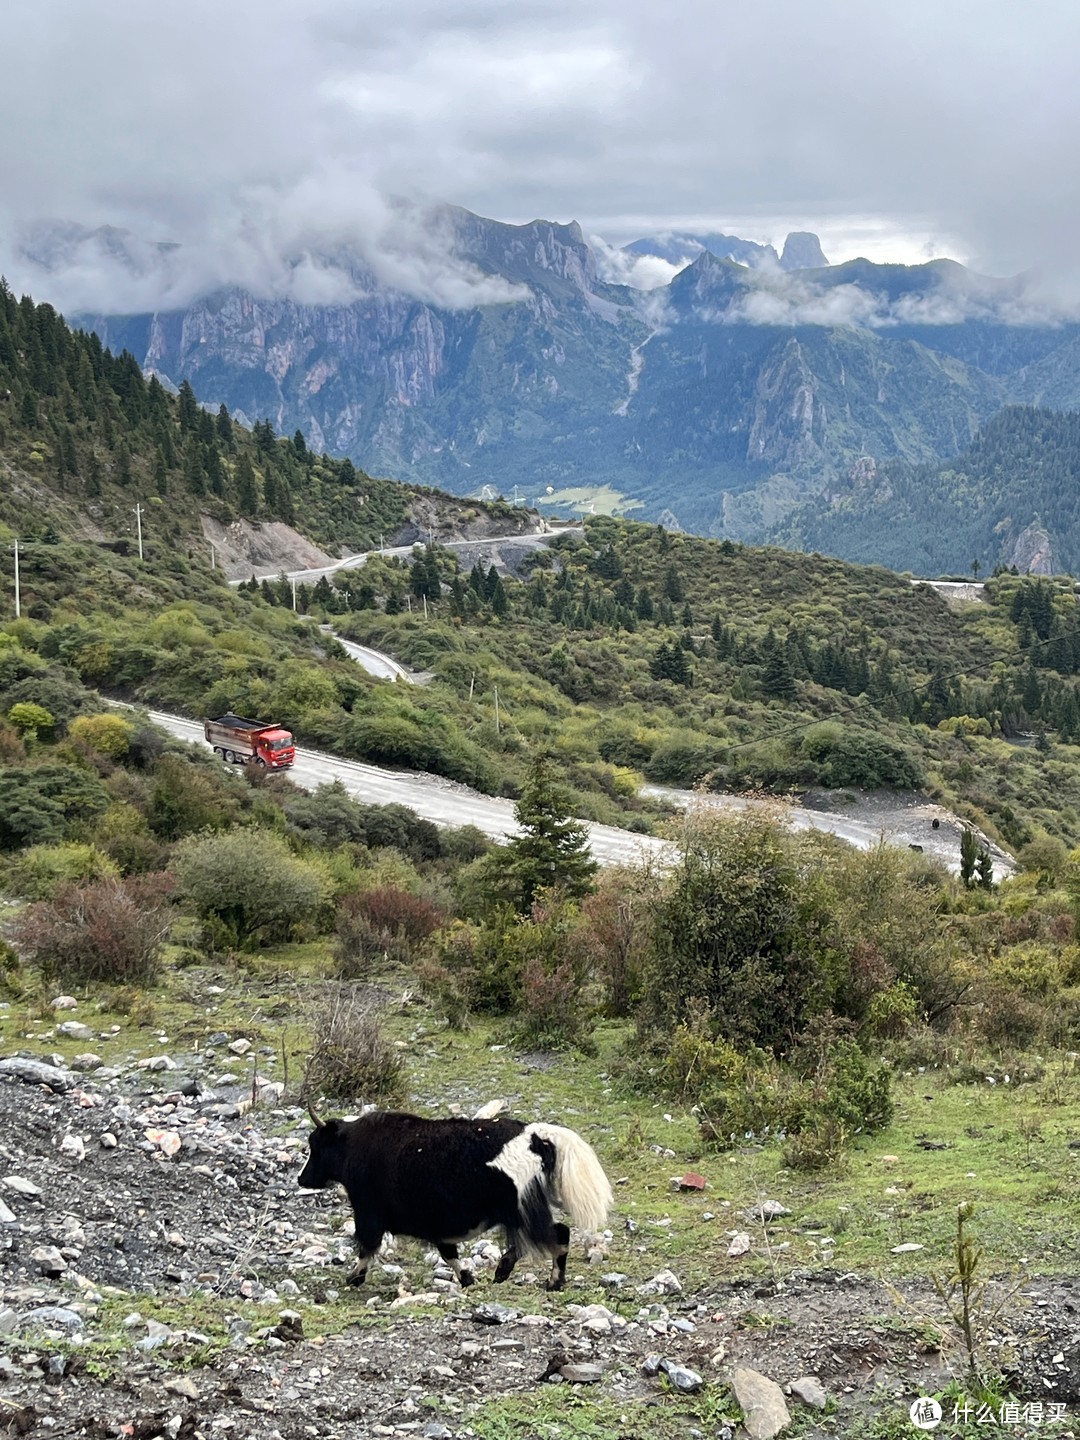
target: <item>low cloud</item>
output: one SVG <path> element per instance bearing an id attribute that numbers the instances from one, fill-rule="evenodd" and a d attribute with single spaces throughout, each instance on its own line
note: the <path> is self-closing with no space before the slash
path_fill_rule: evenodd
<path id="1" fill-rule="evenodd" d="M 528 288 L 482 270 L 457 254 L 451 211 L 386 200 L 355 176 L 322 172 L 290 187 L 251 187 L 229 204 L 192 223 L 177 222 L 161 241 L 112 226 L 92 228 L 62 220 L 22 226 L 10 221 L 0 228 L 0 267 L 14 290 L 46 299 L 67 313 L 132 314 L 178 310 L 222 289 L 238 287 L 260 299 L 287 300 L 302 305 L 344 305 L 389 291 L 448 310 L 512 303 L 529 298 Z"/>
<path id="2" fill-rule="evenodd" d="M 1080 318 L 1080 305 L 1063 301 L 1055 287 L 1047 288 L 1034 276 L 1023 276 L 1007 281 L 985 278 L 947 262 L 943 267 L 926 267 L 920 287 L 892 299 L 884 290 L 854 281 L 829 284 L 797 272 L 786 273 L 774 267 L 745 271 L 744 287 L 726 306 L 698 311 L 697 318 L 719 324 L 744 324 L 782 327 L 813 326 L 883 329 L 901 326 L 945 326 L 977 321 L 1019 326 L 1049 326 Z"/>
<path id="3" fill-rule="evenodd" d="M 614 246 L 600 236 L 589 236 L 589 244 L 596 258 L 597 274 L 601 280 L 644 291 L 651 291 L 667 286 L 677 273 L 688 266 L 701 250 L 700 246 L 695 254 L 688 254 L 677 264 L 657 256 L 634 254 Z"/>

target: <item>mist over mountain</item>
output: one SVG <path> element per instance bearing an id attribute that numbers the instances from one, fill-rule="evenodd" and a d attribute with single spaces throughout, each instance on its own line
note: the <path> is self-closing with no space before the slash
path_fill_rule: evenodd
<path id="1" fill-rule="evenodd" d="M 467 494 L 594 490 L 607 484 L 643 515 L 703 533 L 751 540 L 776 531 L 793 511 L 830 494 L 861 464 L 935 466 L 965 451 L 985 422 L 1011 401 L 1080 409 L 1080 324 L 1039 297 L 1028 279 L 993 280 L 946 259 L 908 266 L 856 261 L 827 265 L 816 236 L 794 232 L 782 251 L 722 234 L 639 241 L 621 251 L 587 238 L 575 223 L 505 224 L 447 205 L 419 209 L 399 203 L 365 234 L 296 233 L 289 249 L 272 236 L 207 260 L 169 242 L 145 242 L 118 230 L 47 226 L 20 240 L 10 273 L 33 276 L 35 291 L 74 312 L 114 351 L 129 350 L 143 368 L 174 386 L 187 379 L 206 405 L 226 404 L 241 420 L 269 419 L 278 434 L 300 430 L 314 448 L 348 456 L 366 470 Z M 689 240 L 700 249 L 677 273 Z"/>

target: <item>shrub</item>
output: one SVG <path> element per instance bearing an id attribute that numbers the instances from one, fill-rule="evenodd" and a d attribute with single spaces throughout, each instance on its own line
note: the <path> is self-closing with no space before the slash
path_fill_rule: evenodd
<path id="1" fill-rule="evenodd" d="M 406 1096 L 402 1053 L 384 1036 L 377 1010 L 369 999 L 342 988 L 316 1013 L 313 1023 L 311 1052 L 305 1069 L 302 1090 L 309 1098 L 321 1094 L 339 1101 L 361 1101 L 386 1105 L 400 1104 Z"/>
<path id="2" fill-rule="evenodd" d="M 52 900 L 31 905 L 12 924 L 16 944 L 37 965 L 46 981 L 75 986 L 100 982 L 128 985 L 147 985 L 157 977 L 161 946 L 168 932 L 171 916 L 167 898 L 172 883 L 168 876 L 157 876 L 121 881 L 109 878 L 86 886 L 65 885 Z"/>
<path id="3" fill-rule="evenodd" d="M 361 891 L 348 901 L 377 931 L 384 932 L 406 942 L 410 949 L 418 945 L 444 924 L 447 918 L 444 912 L 431 901 L 393 884 L 381 884 Z"/>
<path id="4" fill-rule="evenodd" d="M 828 919 L 816 890 L 804 884 L 797 862 L 797 844 L 766 816 L 702 814 L 686 821 L 679 837 L 682 853 L 664 893 L 657 902 L 644 957 L 642 1025 L 668 1033 L 678 1024 L 690 1001 L 698 1000 L 710 1011 L 718 1034 L 734 1043 L 780 1047 L 799 1029 L 826 983 L 821 961 L 821 934 Z"/>
<path id="5" fill-rule="evenodd" d="M 581 901 L 581 913 L 584 936 L 596 975 L 603 989 L 605 1012 L 612 1016 L 628 1016 L 640 997 L 643 967 L 658 883 L 649 863 L 645 862 L 637 868 L 615 867 L 599 872 L 595 891 Z"/>
<path id="6" fill-rule="evenodd" d="M 108 793 L 97 778 L 67 765 L 51 763 L 31 768 L 13 766 L 0 769 L 0 849 L 14 849 L 39 843 L 51 844 L 62 840 L 75 824 L 101 813 L 109 803 Z"/>
<path id="7" fill-rule="evenodd" d="M 209 829 L 221 829 L 240 818 L 240 802 L 223 772 L 176 755 L 163 754 L 154 766 L 154 781 L 147 810 L 147 819 L 153 833 L 161 839 L 171 841 Z"/>
<path id="8" fill-rule="evenodd" d="M 114 760 L 122 759 L 128 752 L 132 734 L 135 728 L 130 721 L 114 713 L 93 714 L 74 717 L 68 728 L 69 739 L 96 753 Z"/>
<path id="9" fill-rule="evenodd" d="M 64 884 L 81 884 L 117 876 L 117 865 L 93 845 L 69 842 L 51 846 L 40 845 L 31 847 L 20 854 L 9 870 L 9 882 L 18 895 L 33 900 L 50 899 Z"/>
<path id="10" fill-rule="evenodd" d="M 580 968 L 573 957 L 558 960 L 546 959 L 534 954 L 526 959 L 522 970 L 520 1008 L 513 1021 L 512 1034 L 521 1045 L 543 1051 L 558 1050 L 585 1043 L 592 1026 L 590 1008 L 582 991 Z"/>
<path id="11" fill-rule="evenodd" d="M 173 858 L 179 891 L 209 928 L 212 941 L 217 944 L 259 945 L 288 937 L 297 926 L 314 918 L 323 903 L 325 877 L 319 869 L 292 854 L 281 837 L 269 831 L 252 828 L 189 836 L 180 842 Z"/>

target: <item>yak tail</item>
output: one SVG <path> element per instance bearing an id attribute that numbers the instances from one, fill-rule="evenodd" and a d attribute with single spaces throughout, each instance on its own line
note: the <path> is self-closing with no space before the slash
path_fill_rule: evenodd
<path id="1" fill-rule="evenodd" d="M 543 1123 L 533 1123 L 527 1129 L 552 1145 L 556 1156 L 555 1170 L 550 1185 L 551 1197 L 564 1209 L 576 1227 L 590 1232 L 604 1228 L 613 1199 L 610 1183 L 592 1147 L 577 1133 L 565 1127 Z"/>

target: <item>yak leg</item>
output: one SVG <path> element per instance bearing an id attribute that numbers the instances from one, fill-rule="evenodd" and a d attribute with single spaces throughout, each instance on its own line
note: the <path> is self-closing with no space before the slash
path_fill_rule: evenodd
<path id="1" fill-rule="evenodd" d="M 494 1280 L 499 1283 L 506 1281 L 512 1272 L 520 1256 L 515 1243 L 515 1237 L 511 1234 L 507 1234 L 506 1245 L 494 1274 Z"/>
<path id="2" fill-rule="evenodd" d="M 555 1243 L 552 1259 L 552 1269 L 545 1288 L 549 1290 L 558 1290 L 564 1287 L 568 1253 L 570 1241 L 570 1228 L 562 1223 L 557 1223 L 553 1226 Z"/>
<path id="3" fill-rule="evenodd" d="M 357 1251 L 357 1259 L 354 1269 L 347 1278 L 347 1284 L 357 1287 L 362 1286 L 365 1282 L 370 1261 L 378 1251 L 383 1239 L 383 1231 L 369 1220 L 356 1215 L 354 1211 L 355 1223 L 355 1239 Z"/>
<path id="4" fill-rule="evenodd" d="M 457 1279 L 462 1288 L 472 1285 L 475 1278 L 470 1270 L 464 1268 L 460 1261 L 457 1243 L 437 1242 L 436 1247 L 442 1259 L 449 1263 L 454 1272 Z"/>

